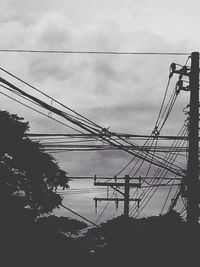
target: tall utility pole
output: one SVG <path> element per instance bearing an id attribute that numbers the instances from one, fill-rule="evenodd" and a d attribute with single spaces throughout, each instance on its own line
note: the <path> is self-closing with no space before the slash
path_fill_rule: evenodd
<path id="1" fill-rule="evenodd" d="M 124 203 L 124 215 L 127 217 L 129 217 L 129 202 L 132 201 L 136 201 L 139 207 L 140 200 L 142 199 L 138 198 L 130 198 L 129 191 L 130 193 L 130 187 L 139 188 L 141 187 L 141 181 L 140 177 L 135 179 L 137 179 L 140 181 L 137 183 L 130 183 L 130 179 L 134 179 L 132 178 L 130 178 L 129 175 L 125 175 L 125 177 L 123 178 L 118 178 L 126 180 L 123 182 L 117 182 L 117 178 L 110 178 L 109 180 L 115 179 L 115 181 L 103 182 L 97 182 L 96 180 L 97 178 L 95 177 L 94 181 L 94 185 L 97 186 L 108 186 L 115 190 L 115 191 L 119 193 L 124 197 L 118 198 L 112 198 L 107 196 L 106 198 L 94 198 L 95 203 L 95 207 L 97 207 L 97 202 L 100 201 L 115 201 L 117 206 L 119 201 L 123 201 Z M 120 187 L 124 187 L 124 191 L 122 191 L 118 188 Z"/>
<path id="2" fill-rule="evenodd" d="M 130 184 L 130 179 L 129 175 L 125 175 L 125 181 L 124 196 L 124 215 L 127 217 L 129 217 L 129 200 Z"/>
<path id="3" fill-rule="evenodd" d="M 199 148 L 198 141 L 199 119 L 199 52 L 193 52 L 191 55 L 191 69 L 189 77 L 190 99 L 189 123 L 189 131 L 188 135 L 189 141 L 189 148 L 188 159 L 187 176 L 187 222 L 191 225 L 198 225 L 198 171 L 199 167 L 198 152 Z"/>

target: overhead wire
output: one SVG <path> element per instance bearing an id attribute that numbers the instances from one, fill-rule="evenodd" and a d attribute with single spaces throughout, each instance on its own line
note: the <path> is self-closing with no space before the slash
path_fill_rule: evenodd
<path id="1" fill-rule="evenodd" d="M 178 56 L 184 56 L 189 55 L 192 53 L 184 52 L 141 52 L 129 51 L 131 52 L 125 51 L 87 51 L 69 50 L 45 50 L 23 49 L 0 49 L 0 52 L 23 53 L 39 53 L 58 54 L 93 54 L 116 55 L 153 55 Z"/>
<path id="2" fill-rule="evenodd" d="M 107 201 L 107 202 L 104 207 L 100 214 L 96 220 L 95 223 L 99 223 L 98 222 L 103 215 L 108 206 L 110 202 L 111 201 Z M 113 192 L 110 198 L 112 199 L 113 196 L 115 192 L 115 190 L 113 190 Z"/>
<path id="3" fill-rule="evenodd" d="M 159 167 L 156 171 L 156 173 L 154 175 L 154 179 L 151 179 L 152 184 L 153 183 L 157 183 L 157 181 L 156 176 L 160 176 L 163 175 L 165 170 L 160 168 Z M 146 200 L 153 189 L 154 188 L 148 188 L 145 192 L 145 198 L 143 195 L 143 199 L 141 205 Z M 184 125 L 185 127 L 184 123 L 180 130 L 178 134 L 179 135 L 181 134 L 182 135 L 185 130 Z M 168 154 L 166 154 L 164 159 L 162 160 L 166 160 L 167 158 L 170 159 L 168 158 L 175 159 L 173 158 Z M 161 180 L 160 181 L 160 185 L 162 181 L 165 176 L 166 176 L 167 172 L 165 172 L 165 174 Z M 171 146 L 174 150 L 174 146 L 176 141 L 174 141 Z"/>
<path id="4" fill-rule="evenodd" d="M 99 126 L 87 118 L 83 116 L 77 112 L 70 108 L 65 105 L 59 101 L 45 93 L 34 86 L 33 86 L 29 83 L 18 77 L 10 72 L 4 68 L 0 67 L 0 71 L 1 70 L 12 77 L 26 85 L 31 88 L 40 93 L 51 100 L 65 108 L 70 111 L 79 116 L 86 121 L 97 127 L 99 127 Z"/>
<path id="5" fill-rule="evenodd" d="M 166 87 L 163 99 L 161 105 L 158 115 L 158 116 L 155 123 L 154 129 L 156 128 L 160 118 L 161 114 L 164 104 L 166 98 L 170 83 L 171 77 L 169 76 Z M 120 175 L 125 169 L 127 169 L 128 166 L 135 160 L 136 156 L 135 156 L 116 174 L 116 176 Z M 153 131 L 150 136 L 143 145 L 144 148 L 147 144 L 150 138 L 155 138 L 154 133 L 153 135 Z M 130 174 L 132 170 L 135 167 L 133 167 L 129 173 Z M 135 166 L 137 163 L 134 165 Z M 139 162 L 139 159 L 138 160 Z"/>
<path id="6" fill-rule="evenodd" d="M 4 83 L 10 87 L 17 92 L 17 93 L 22 95 L 23 97 L 28 98 L 33 101 L 40 105 L 43 108 L 55 113 L 60 116 L 66 118 L 72 123 L 77 122 L 77 123 L 80 127 L 80 125 L 87 127 L 89 126 L 85 124 L 86 123 L 80 121 L 79 119 L 78 123 L 76 119 L 71 117 L 70 114 L 67 113 L 59 110 L 59 109 L 56 108 L 51 106 L 43 101 L 37 98 L 36 97 L 29 94 L 15 86 L 4 79 L 0 77 L 0 82 Z M 91 125 L 90 128 L 92 128 Z"/>
<path id="7" fill-rule="evenodd" d="M 171 185 L 167 194 L 165 201 L 161 210 L 160 214 L 164 214 L 163 213 L 164 210 L 170 195 L 174 184 L 174 181 L 172 181 Z"/>
<path id="8" fill-rule="evenodd" d="M 41 104 L 41 100 L 39 103 Z M 25 95 L 27 95 L 26 93 Z M 128 143 L 130 143 L 129 141 Z M 43 105 L 42 104 L 42 106 L 43 106 Z"/>
<path id="9" fill-rule="evenodd" d="M 2 92 L 0 92 L 0 94 L 1 94 L 14 101 L 30 109 L 35 112 L 39 113 L 39 114 L 44 116 L 52 120 L 57 122 L 62 125 L 68 128 L 78 132 L 80 133 L 84 133 L 83 132 L 72 127 L 63 122 L 60 121 L 54 118 L 49 116 L 42 112 L 32 107 L 31 107 L 28 105 L 10 96 Z"/>
<path id="10" fill-rule="evenodd" d="M 96 227 L 100 227 L 100 226 L 90 220 L 76 212 L 70 208 L 62 204 L 60 204 L 60 206 L 69 211 L 81 218 L 88 222 L 94 226 Z"/>
<path id="11" fill-rule="evenodd" d="M 156 129 L 157 134 L 154 135 L 154 139 L 151 145 L 152 147 L 154 142 L 154 141 L 160 133 L 167 119 L 167 117 L 164 121 L 161 127 L 159 129 L 159 124 L 161 120 L 163 117 L 163 115 L 167 109 L 165 107 L 165 109 L 162 115 L 162 111 L 164 107 L 164 105 L 168 90 L 171 78 L 171 76 L 169 76 L 169 77 L 165 91 L 163 99 L 161 105 L 157 120 L 156 121 L 154 128 L 155 129 Z M 137 174 L 137 173 L 140 169 L 142 166 L 144 162 L 144 159 L 140 164 L 137 169 L 133 175 L 133 176 Z M 132 172 L 139 162 L 140 160 L 138 159 L 135 164 L 130 171 L 129 174 Z M 149 141 L 148 138 L 144 145 L 145 146 L 147 145 L 145 144 Z M 154 157 L 155 153 L 152 154 L 152 160 Z M 170 99 L 168 103 L 166 106 L 167 107 L 170 102 Z M 149 168 L 151 168 L 151 161 L 150 164 Z M 172 108 L 170 111 L 171 112 Z M 170 98 L 171 100 L 171 97 Z M 156 144 L 157 146 L 157 143 Z"/>
<path id="12" fill-rule="evenodd" d="M 56 108 L 51 106 L 43 101 L 27 93 L 8 82 L 5 79 L 1 78 L 0 77 L 0 81 L 11 87 L 13 89 L 19 92 L 24 96 L 28 97 L 32 100 L 38 103 L 44 108 L 62 117 L 63 117 L 72 123 L 75 124 L 85 130 L 90 133 L 94 133 L 94 129 L 90 129 L 92 128 L 88 126 L 81 122 L 71 118 L 65 114 L 61 111 Z M 129 154 L 136 155 L 134 152 L 126 148 L 124 148 L 123 144 L 118 141 L 115 140 L 107 134 L 109 134 L 109 132 L 108 130 L 105 134 L 100 131 L 98 130 L 100 129 L 95 129 L 95 132 L 99 138 L 100 137 L 103 140 L 112 145 L 129 153 Z M 156 159 L 153 163 L 155 165 L 159 166 L 159 160 Z M 127 141 L 122 138 L 118 138 L 122 141 L 129 144 L 133 144 Z M 137 157 L 140 157 L 142 160 L 144 157 L 137 154 Z M 172 168 L 171 167 L 171 171 L 176 173 L 176 170 Z M 144 159 L 147 161 L 149 161 L 148 157 Z M 102 130 L 104 130 L 103 128 L 99 126 Z"/>
<path id="13" fill-rule="evenodd" d="M 161 185 L 162 179 L 161 179 L 157 185 L 157 186 L 154 190 L 153 186 L 152 188 L 149 188 L 149 189 L 145 197 L 145 199 L 144 197 L 142 201 L 141 205 L 142 204 L 146 201 L 146 202 L 140 210 L 138 214 L 137 213 L 137 217 L 146 206 L 157 190 L 160 185 Z M 162 171 L 162 173 L 166 172 L 165 173 L 164 177 L 165 175 L 166 177 L 167 171 L 165 172 L 164 168 Z M 175 159 L 178 155 L 178 154 L 172 159 L 175 160 Z M 148 197 L 151 192 L 151 194 L 149 198 Z M 157 171 L 159 170 L 158 168 Z"/>
<path id="14" fill-rule="evenodd" d="M 177 158 L 178 154 L 176 155 L 172 156 L 174 157 L 170 156 L 171 157 L 171 161 L 172 159 L 173 161 Z M 162 173 L 166 172 L 164 173 L 168 173 L 163 170 L 162 169 Z M 159 171 L 161 171 L 160 169 Z M 178 142 L 178 141 L 177 140 L 177 142 Z M 173 147 L 173 149 L 174 149 L 174 148 Z M 169 154 L 168 153 L 168 155 L 169 155 Z M 166 174 L 165 175 L 166 177 Z"/>
<path id="15" fill-rule="evenodd" d="M 163 124 L 162 123 L 162 128 L 167 119 L 172 109 L 175 102 L 175 97 L 171 100 L 173 100 L 169 106 L 169 108 Z M 153 163 L 148 159 L 147 162 L 151 163 L 149 164 L 155 164 L 155 162 Z M 82 120 L 82 125 L 85 125 L 85 122 L 84 124 Z M 77 117 L 72 116 L 73 118 L 73 119 Z M 107 137 L 105 141 L 108 141 Z M 130 142 L 126 142 L 130 144 L 132 143 Z M 153 157 L 153 155 L 150 155 L 150 157 Z M 144 161 L 144 158 L 140 158 L 143 160 Z M 72 115 L 66 114 L 70 116 Z M 166 170 L 166 171 L 170 171 L 168 170 L 170 169 Z M 102 129 L 101 126 L 100 128 Z M 122 140 L 124 141 L 123 138 Z M 145 159 L 146 161 L 146 157 Z M 161 167 L 160 165 L 159 167 Z M 159 115 L 160 117 L 160 114 Z M 96 127 L 96 124 L 95 125 Z"/>
<path id="16" fill-rule="evenodd" d="M 80 134 L 70 134 L 58 133 L 54 134 L 44 133 L 29 133 L 27 136 L 37 138 L 35 137 L 42 138 L 57 138 L 61 139 L 62 138 L 90 138 L 94 135 L 92 134 L 86 134 L 88 133 Z M 143 140 L 149 138 L 154 138 L 154 136 L 148 135 L 133 134 L 115 133 L 116 138 L 119 134 L 122 137 L 130 139 L 130 138 L 134 138 L 136 140 Z M 159 135 L 158 134 L 157 139 L 168 140 L 174 140 L 187 138 L 182 136 L 168 135 Z"/>
<path id="17" fill-rule="evenodd" d="M 163 99 L 161 105 L 156 122 L 155 123 L 154 129 L 158 128 L 159 122 L 161 116 L 165 101 L 169 87 L 170 82 L 171 78 L 170 75 L 169 77 L 165 91 Z M 131 159 L 117 174 L 118 175 L 122 173 L 135 159 L 135 157 Z M 150 135 L 154 137 L 152 144 L 150 145 L 152 146 L 155 139 L 156 141 L 154 149 L 154 153 L 152 155 L 152 161 L 155 154 L 155 147 L 156 149 L 158 139 L 155 138 L 159 135 L 157 135 L 153 136 L 153 132 L 152 131 L 152 135 Z M 169 113 L 168 111 L 167 117 L 164 121 L 160 130 L 159 129 L 159 134 L 164 125 L 173 107 L 173 105 L 171 105 L 170 108 Z M 141 167 L 144 161 L 145 160 L 143 160 L 139 167 L 138 167 L 136 171 L 132 176 L 133 178 L 137 173 L 138 171 Z M 140 160 L 139 158 L 135 164 L 134 164 L 133 168 L 129 171 L 129 176 L 139 161 Z M 152 162 L 151 164 L 151 161 L 148 169 L 146 175 L 147 176 L 150 170 Z M 144 144 L 144 148 L 145 147 L 149 140 L 148 138 L 147 140 Z M 175 101 L 175 99 L 173 103 L 174 105 Z M 137 190 L 136 191 L 137 193 Z"/>

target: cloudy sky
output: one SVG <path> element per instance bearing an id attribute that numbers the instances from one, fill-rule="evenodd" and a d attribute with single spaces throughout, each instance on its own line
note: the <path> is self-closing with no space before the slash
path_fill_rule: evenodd
<path id="1" fill-rule="evenodd" d="M 200 37 L 198 31 L 200 20 L 199 12 L 200 8 L 200 2 L 196 0 L 189 1 L 173 0 L 164 1 L 159 0 L 35 0 L 0 0 L 0 49 L 23 49 L 97 51 L 170 52 L 187 52 L 198 51 L 200 47 Z M 161 56 L 107 55 L 31 54 L 4 53 L 0 51 L 0 66 L 29 82 L 36 87 L 98 123 L 104 127 L 110 127 L 112 131 L 135 133 L 150 133 L 158 112 L 169 74 L 169 67 L 172 62 L 184 64 L 188 56 Z M 68 153 L 58 157 L 60 165 L 73 175 L 92 175 L 96 173 L 100 175 L 114 175 L 129 158 L 125 153 L 98 153 L 86 154 Z M 3 96 L 0 96 L 1 109 L 16 113 L 30 121 L 31 132 L 52 133 L 68 132 L 67 129 L 7 99 Z M 177 107 L 167 128 L 168 133 L 175 133 L 178 128 L 179 123 L 183 121 L 184 117 L 181 111 L 188 100 L 188 95 L 184 94 L 180 96 Z M 0 76 L 5 77 L 1 72 Z"/>

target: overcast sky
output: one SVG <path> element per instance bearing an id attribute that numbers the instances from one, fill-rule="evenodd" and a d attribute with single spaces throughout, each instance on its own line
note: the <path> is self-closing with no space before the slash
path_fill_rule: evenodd
<path id="1" fill-rule="evenodd" d="M 61 0 L 34 0 L 0 0 L 0 29 L 1 33 L 0 48 L 5 49 L 42 49 L 94 51 L 141 51 L 164 52 L 191 52 L 199 49 L 200 35 L 196 33 L 199 21 L 199 10 L 200 4 L 198 0 L 188 1 L 173 0 L 169 1 L 151 0 L 75 0 L 71 1 Z M 114 131 L 138 133 L 150 133 L 152 129 L 167 82 L 169 71 L 169 66 L 173 61 L 183 64 L 188 57 L 150 56 L 74 55 L 24 54 L 11 54 L 1 53 L 1 66 L 24 79 L 60 101 L 103 126 L 108 127 Z M 32 132 L 62 132 L 67 130 L 58 125 L 8 100 L 1 96 L 1 109 L 6 109 L 12 112 L 16 112 L 30 122 Z M 83 156 L 70 154 L 64 157 L 73 159 L 69 167 L 61 162 L 65 168 L 74 173 L 78 170 L 80 175 L 80 168 L 74 162 L 74 157 L 78 158 Z M 175 113 L 174 118 L 167 128 L 172 130 L 181 117 Z M 99 172 L 99 169 L 92 168 L 91 172 Z M 97 161 L 93 166 L 101 166 Z M 112 170 L 111 174 L 116 166 Z"/>
<path id="2" fill-rule="evenodd" d="M 200 20 L 200 1 L 196 0 L 187 1 L 175 0 L 163 1 L 159 0 L 35 0 L 0 0 L 0 49 L 36 49 L 94 51 L 175 52 L 187 52 L 198 51 L 200 47 L 200 36 L 198 32 Z M 174 61 L 181 64 L 185 63 L 187 56 L 176 57 L 172 56 L 84 55 L 28 54 L 12 54 L 0 52 L 0 66 L 19 76 L 46 93 L 93 120 L 104 127 L 110 126 L 110 130 L 131 133 L 150 133 L 156 118 L 165 89 L 169 73 L 169 66 Z M 128 156 L 123 153 L 102 153 L 87 154 L 69 153 L 58 157 L 60 165 L 73 175 L 90 175 L 95 174 L 114 175 L 127 160 Z M 67 129 L 26 109 L 0 95 L 1 108 L 20 115 L 30 122 L 31 132 L 53 133 L 58 132 L 67 132 Z M 182 93 L 174 113 L 167 127 L 168 133 L 175 133 L 184 117 L 181 111 L 188 99 L 187 93 Z"/>

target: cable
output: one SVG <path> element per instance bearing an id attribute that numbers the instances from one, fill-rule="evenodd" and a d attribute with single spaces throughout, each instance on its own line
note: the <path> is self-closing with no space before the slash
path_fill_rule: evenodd
<path id="1" fill-rule="evenodd" d="M 29 94 L 15 86 L 4 79 L 0 77 L 0 82 L 1 82 L 7 85 L 17 92 L 17 93 L 22 95 L 23 97 L 31 99 L 33 101 L 38 104 L 43 108 L 49 110 L 49 111 L 54 113 L 62 117 L 63 117 L 72 123 L 73 123 L 83 128 L 83 125 L 85 130 L 89 130 L 88 129 L 89 126 L 85 124 L 82 122 L 78 121 L 73 118 L 68 114 L 54 107 L 53 107 L 45 102 L 39 99 L 34 96 Z M 90 125 L 90 129 L 91 127 L 94 131 L 94 127 L 93 129 Z"/>
<path id="2" fill-rule="evenodd" d="M 0 81 L 11 87 L 14 91 L 15 90 L 20 93 L 24 96 L 29 98 L 37 103 L 42 107 L 66 119 L 72 123 L 80 127 L 90 133 L 94 134 L 94 133 L 103 140 L 112 145 L 120 149 L 125 151 L 130 154 L 138 157 L 144 160 L 144 156 L 136 154 L 132 150 L 125 148 L 123 144 L 118 141 L 116 141 L 113 137 L 109 135 L 110 132 L 106 129 L 105 133 L 102 132 L 105 129 L 99 126 L 102 130 L 102 131 L 99 131 L 99 129 L 93 129 L 87 125 L 86 125 L 81 122 L 71 118 L 57 108 L 53 107 L 41 100 L 27 93 L 13 85 L 4 79 L 0 77 Z M 130 142 L 127 141 L 122 138 L 118 138 L 122 141 L 128 144 L 129 144 L 136 146 Z M 159 160 L 156 159 L 152 164 L 157 165 L 155 166 L 160 166 Z M 171 168 L 169 171 L 176 174 L 178 170 Z M 145 160 L 149 162 L 151 161 L 145 156 Z M 144 151 L 144 155 L 148 153 Z"/>
<path id="3" fill-rule="evenodd" d="M 158 116 L 155 123 L 154 129 L 157 129 L 162 110 L 163 110 L 164 104 L 169 87 L 171 78 L 170 76 L 169 76 L 167 84 L 164 95 L 161 105 L 158 115 Z M 130 164 L 134 161 L 135 157 L 131 159 L 117 174 L 118 175 L 122 173 Z M 130 171 L 129 174 L 131 173 L 139 161 L 139 158 L 137 161 Z M 153 136 L 154 140 L 157 136 L 157 135 L 155 136 L 152 130 L 152 134 L 150 136 L 151 139 Z M 149 140 L 149 137 L 143 145 L 144 148 L 147 144 Z M 142 163 L 141 163 L 139 168 L 141 167 L 144 161 L 144 159 Z M 155 154 L 154 152 L 152 158 L 152 160 Z M 161 130 L 160 128 L 159 132 L 159 134 Z M 163 125 L 164 127 L 164 124 Z M 153 145 L 153 142 L 152 143 Z"/>
<path id="4" fill-rule="evenodd" d="M 21 95 L 20 92 L 17 92 L 11 89 L 10 88 L 0 84 L 1 87 L 10 91 L 11 92 L 24 99 L 27 101 L 31 102 L 31 103 L 36 105 L 37 106 L 41 107 L 41 105 L 36 102 L 34 102 L 34 101 L 30 99 L 25 96 Z M 74 116 L 65 112 L 64 113 L 65 115 L 70 117 L 74 119 L 76 119 L 78 118 Z M 80 133 L 84 133 L 81 131 L 79 131 L 72 127 L 70 128 L 73 129 L 78 132 Z M 80 119 L 78 120 L 85 121 L 81 119 Z M 48 115 L 48 117 L 52 117 L 50 116 Z"/>
<path id="5" fill-rule="evenodd" d="M 158 185 L 157 184 L 155 190 L 152 186 L 152 188 L 150 188 L 150 190 L 145 198 L 146 199 L 142 199 L 145 200 L 142 202 L 144 202 L 153 189 L 154 189 L 154 190 L 146 202 L 143 206 L 138 213 L 136 217 L 138 217 L 138 216 L 141 212 L 146 206 L 153 196 L 159 187 L 159 186 L 163 185 L 162 184 L 161 185 L 162 179 Z M 166 177 L 167 172 L 165 175 Z"/>
<path id="6" fill-rule="evenodd" d="M 97 127 L 98 127 L 98 125 L 88 119 L 80 114 L 76 112 L 70 108 L 66 106 L 59 101 L 52 97 L 51 97 L 37 88 L 33 86 L 29 83 L 23 80 L 10 72 L 4 68 L 0 67 L 0 71 L 1 70 L 9 75 L 14 78 L 26 85 L 38 92 L 50 99 L 56 103 L 60 105 L 70 111 L 74 113 L 82 118 L 86 121 Z"/>
<path id="7" fill-rule="evenodd" d="M 101 227 L 100 226 L 88 219 L 78 213 L 67 207 L 62 204 L 60 204 L 60 206 L 71 212 L 76 215 L 88 222 L 93 225 L 97 227 Z"/>
<path id="8" fill-rule="evenodd" d="M 96 224 L 102 216 L 108 206 L 110 202 L 109 200 L 104 207 L 102 211 L 99 216 L 95 222 Z M 111 198 L 112 198 L 115 192 L 115 190 L 113 190 L 113 192 L 111 196 Z"/>
<path id="9" fill-rule="evenodd" d="M 96 54 L 115 55 L 165 55 L 182 56 L 189 55 L 192 53 L 184 52 L 137 52 L 113 51 L 82 51 L 64 50 L 42 50 L 24 49 L 0 49 L 0 52 L 5 52 L 24 53 L 43 53 L 62 54 Z"/>
<path id="10" fill-rule="evenodd" d="M 174 94 L 172 98 L 171 102 L 168 109 L 167 113 L 163 122 L 159 129 L 159 131 L 161 131 L 165 124 L 172 110 L 174 105 L 177 98 L 177 95 L 175 91 Z"/>
<path id="11" fill-rule="evenodd" d="M 141 212 L 150 200 L 154 194 L 157 190 L 163 179 L 162 179 L 158 185 L 153 192 L 149 198 L 146 202 L 143 207 L 140 211 L 139 213 Z M 143 204 L 153 189 L 153 186 L 152 188 L 148 188 L 145 193 L 145 196 L 142 201 Z M 178 135 L 183 134 L 182 131 L 184 131 L 185 133 L 186 129 L 185 125 L 184 123 L 180 130 L 178 134 Z M 157 169 L 156 172 L 155 176 L 158 175 L 161 170 Z M 162 159 L 166 161 L 167 157 L 169 158 L 169 154 L 168 156 L 166 155 L 164 159 Z M 157 183 L 156 179 L 152 179 L 153 183 Z M 175 140 L 172 145 L 173 147 L 175 144 Z M 167 172 L 166 170 L 164 177 L 166 176 Z M 165 170 L 162 170 L 162 172 L 163 174 Z M 180 141 L 177 141 L 177 145 L 178 143 Z M 173 159 L 171 154 L 171 159 Z M 175 157 L 176 158 L 178 155 L 175 156 Z M 168 162 L 168 164 L 172 164 L 170 163 Z M 183 144 L 184 146 L 185 141 Z M 131 211 L 134 212 L 134 211 L 135 210 Z"/>
<path id="12" fill-rule="evenodd" d="M 157 127 L 161 114 L 161 113 L 163 109 L 164 103 L 166 98 L 170 83 L 171 77 L 169 77 L 165 91 L 163 99 L 161 105 L 157 119 L 155 123 L 154 130 L 155 128 L 156 127 Z"/>
<path id="13" fill-rule="evenodd" d="M 162 214 L 166 205 L 170 195 L 172 188 L 174 184 L 174 181 L 172 181 L 172 183 L 167 195 L 165 201 L 161 210 L 161 214 Z"/>
<path id="14" fill-rule="evenodd" d="M 160 166 L 159 160 L 157 160 L 162 158 L 158 157 L 153 162 L 149 159 L 147 154 L 150 153 L 145 151 L 142 153 L 146 156 L 142 155 L 136 154 L 132 151 L 124 147 L 125 146 L 118 141 L 116 141 L 111 135 L 110 137 L 110 132 L 106 129 L 106 133 L 99 132 L 99 130 L 97 129 L 92 128 L 87 125 L 68 116 L 57 108 L 53 107 L 41 100 L 27 93 L 8 82 L 4 79 L 0 78 L 0 81 L 11 87 L 14 91 L 15 90 L 24 96 L 29 98 L 37 103 L 42 107 L 58 115 L 63 117 L 72 123 L 73 123 L 90 133 L 94 133 L 94 129 L 97 136 L 98 136 L 102 139 L 108 143 L 133 155 L 139 157 L 137 158 L 145 159 L 145 161 L 150 162 L 156 166 Z M 127 141 L 120 137 L 119 138 L 119 139 L 128 144 L 129 144 L 136 146 L 132 143 Z M 178 170 L 174 169 L 171 167 L 170 171 L 175 173 L 176 174 Z M 105 129 L 99 126 L 97 126 L 103 131 Z"/>
<path id="15" fill-rule="evenodd" d="M 149 199 L 145 205 L 146 206 L 148 202 L 153 195 L 157 189 L 158 187 L 154 190 L 154 191 L 152 195 L 151 195 Z M 149 194 L 153 189 L 150 189 L 150 192 L 148 192 L 147 196 L 145 197 L 146 199 Z M 167 172 L 165 172 L 165 176 L 164 177 L 166 176 Z M 162 170 L 162 174 L 164 171 L 165 170 Z M 178 155 L 175 156 L 175 157 L 176 158 Z M 161 179 L 160 184 L 162 181 Z M 172 156 L 171 159 L 173 159 Z M 158 186 L 160 185 L 159 183 Z M 174 160 L 175 160 L 175 159 L 174 158 Z M 159 169 L 159 171 L 160 171 L 160 170 Z"/>
<path id="16" fill-rule="evenodd" d="M 60 137 L 73 138 L 83 138 L 95 136 L 92 134 L 66 134 L 60 133 L 62 134 L 56 133 L 57 134 L 51 133 L 52 134 L 46 133 L 29 133 L 28 136 L 31 137 L 57 137 L 62 138 Z M 116 136 L 120 135 L 118 136 L 124 137 L 129 139 L 130 138 L 140 138 L 136 140 L 143 140 L 144 137 L 145 141 L 147 138 L 154 138 L 154 136 L 150 135 L 145 135 L 133 134 L 115 133 L 115 137 Z M 157 139 L 170 140 L 185 139 L 187 138 L 182 136 L 168 135 L 159 135 L 158 134 Z"/>
<path id="17" fill-rule="evenodd" d="M 174 105 L 176 98 L 177 95 L 175 93 L 174 95 L 169 103 L 170 103 L 168 107 L 167 113 L 163 123 L 161 127 L 162 128 L 168 117 Z M 62 115 L 64 118 L 64 115 L 70 116 L 74 118 L 70 120 L 73 124 L 74 123 L 79 126 L 82 125 L 82 126 L 84 125 L 88 127 L 89 126 L 79 121 L 79 125 L 77 121 L 76 120 L 76 124 L 74 119 L 78 119 L 76 117 L 61 111 L 58 113 L 59 112 L 55 113 L 58 115 Z M 156 161 L 153 162 L 155 152 L 155 150 L 153 154 L 150 154 L 150 159 L 148 158 L 147 162 L 149 162 L 151 167 L 151 164 L 155 164 Z M 49 107 L 49 105 L 44 102 L 40 101 L 36 103 L 40 105 L 44 108 Z M 18 94 L 16 94 L 20 96 L 19 93 L 22 93 L 22 96 L 24 99 L 24 96 L 30 97 L 30 94 L 29 96 L 21 90 L 19 88 Z M 149 157 L 148 152 L 145 151 L 145 159 L 142 155 L 140 159 L 144 160 L 142 161 L 146 160 L 147 156 Z M 110 137 L 109 141 L 106 135 L 104 138 L 105 141 L 109 142 L 110 138 L 113 142 L 115 140 L 111 138 Z M 167 163 L 165 159 L 165 164 L 164 163 L 161 167 L 160 165 L 159 168 L 163 167 L 165 165 L 165 166 L 170 163 L 169 162 Z M 91 123 L 101 129 L 103 129 L 102 128 L 92 122 Z M 161 106 L 163 109 L 164 102 L 164 100 Z M 123 141 L 124 141 L 121 136 L 119 139 Z M 53 112 L 58 109 L 53 108 Z M 98 136 L 103 137 L 103 133 Z M 122 147 L 121 146 L 121 144 L 119 144 L 118 148 Z M 161 115 L 161 111 L 159 114 L 159 119 Z M 91 127 L 90 128 L 90 129 L 97 130 Z M 125 143 L 131 144 L 131 142 L 127 142 Z M 34 97 L 30 98 L 33 99 L 35 101 Z M 87 123 L 89 121 L 85 118 L 86 120 Z M 171 162 L 170 164 L 172 165 L 173 163 Z M 148 173 L 150 169 L 149 167 L 148 171 Z M 35 104 L 32 100 L 31 102 L 32 102 Z M 28 99 L 25 98 L 27 101 Z M 115 135 L 113 138 L 116 137 Z M 168 170 L 165 171 L 169 171 L 169 168 Z M 167 95 L 163 96 L 166 97 L 166 96 Z M 125 147 L 124 145 L 123 147 Z M 142 151 L 141 153 L 143 153 Z M 52 112 L 52 109 L 51 110 Z"/>
<path id="18" fill-rule="evenodd" d="M 57 122 L 67 127 L 80 133 L 84 133 L 82 132 L 81 131 L 74 128 L 54 118 L 50 117 L 44 113 L 39 111 L 20 101 L 13 98 L 14 97 L 9 96 L 6 94 L 2 92 L 0 92 L 0 94 L 1 94 L 14 101 L 34 111 L 44 116 Z"/>

